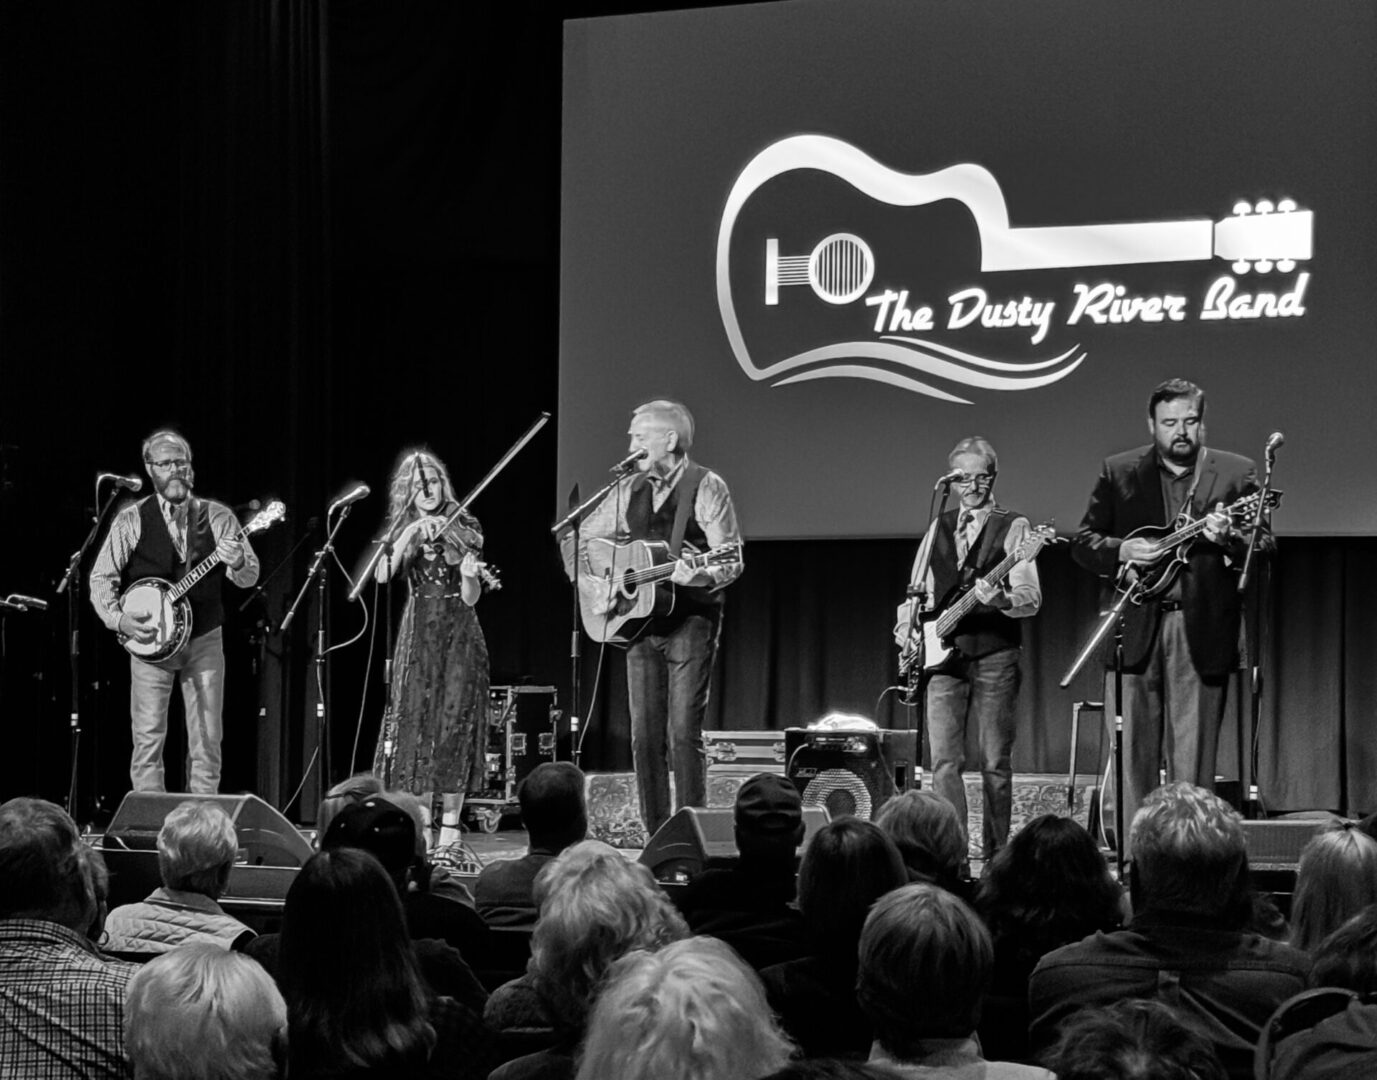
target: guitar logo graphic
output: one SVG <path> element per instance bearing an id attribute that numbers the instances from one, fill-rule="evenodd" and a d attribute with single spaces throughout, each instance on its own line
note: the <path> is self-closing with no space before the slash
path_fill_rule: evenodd
<path id="1" fill-rule="evenodd" d="M 898 207 L 915 207 L 953 198 L 963 204 L 973 219 L 980 241 L 980 271 L 988 273 L 1222 259 L 1229 261 L 1235 274 L 1289 272 L 1312 255 L 1313 213 L 1286 200 L 1236 204 L 1232 217 L 1069 226 L 1011 227 L 1004 196 L 994 176 L 982 166 L 963 162 L 930 174 L 906 174 L 887 167 L 847 142 L 818 134 L 787 137 L 764 149 L 746 165 L 730 190 L 719 227 L 716 257 L 717 297 L 724 328 L 737 362 L 750 379 L 778 386 L 821 378 L 844 377 L 871 379 L 952 402 L 969 403 L 922 380 L 920 374 L 989 390 L 1035 389 L 1064 379 L 1086 358 L 1078 346 L 1051 358 L 1017 362 L 988 359 L 929 340 L 883 335 L 880 340 L 845 341 L 813 348 L 762 367 L 753 362 L 741 332 L 730 281 L 729 254 L 733 230 L 746 201 L 766 182 L 795 170 L 817 170 L 834 176 L 875 201 Z M 777 306 L 782 288 L 807 285 L 820 300 L 833 305 L 851 304 L 864 296 L 874 280 L 877 264 L 869 244 L 854 233 L 838 232 L 824 238 L 806 254 L 780 254 L 778 239 L 766 239 L 764 267 L 764 304 Z M 888 363 L 900 370 L 864 364 L 866 360 Z"/>

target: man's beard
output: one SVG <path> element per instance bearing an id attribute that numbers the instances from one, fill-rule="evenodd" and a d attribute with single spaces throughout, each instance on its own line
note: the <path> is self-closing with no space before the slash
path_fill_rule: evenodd
<path id="1" fill-rule="evenodd" d="M 1199 446 L 1195 443 L 1173 440 L 1166 452 L 1165 456 L 1175 464 L 1186 465 L 1192 463 L 1197 455 Z"/>

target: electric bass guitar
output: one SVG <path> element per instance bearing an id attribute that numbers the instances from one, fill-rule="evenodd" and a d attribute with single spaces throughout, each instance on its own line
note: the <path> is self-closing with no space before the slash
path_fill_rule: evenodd
<path id="1" fill-rule="evenodd" d="M 133 582 L 120 596 L 121 611 L 133 615 L 147 613 L 153 615 L 150 624 L 156 631 L 153 640 L 141 642 L 124 634 L 118 635 L 121 644 L 132 654 L 149 663 L 165 661 L 175 656 L 186 644 L 192 633 L 192 612 L 185 594 L 222 561 L 217 550 L 207 556 L 175 584 L 159 578 L 149 577 Z M 281 501 L 272 501 L 242 528 L 242 534 L 249 535 L 265 530 L 285 517 L 285 507 Z"/>
<path id="2" fill-rule="evenodd" d="M 1124 539 L 1142 538 L 1154 541 L 1155 552 L 1171 552 L 1171 556 L 1151 564 L 1126 563 L 1120 568 L 1116 588 L 1119 592 L 1138 584 L 1131 602 L 1138 604 L 1156 597 L 1168 590 L 1188 560 L 1193 541 L 1203 533 L 1208 523 L 1207 517 L 1191 520 L 1184 511 L 1171 526 L 1144 526 L 1128 534 Z M 1254 492 L 1239 499 L 1223 510 L 1232 524 L 1244 524 L 1256 513 L 1260 493 Z M 1266 509 L 1269 513 L 1280 504 L 1283 492 L 1273 489 L 1268 492 Z"/>
<path id="3" fill-rule="evenodd" d="M 578 579 L 580 611 L 585 632 L 595 641 L 625 644 L 635 640 L 654 617 L 670 614 L 675 604 L 675 590 L 670 578 L 677 567 L 666 542 L 639 540 L 621 544 L 601 537 L 587 540 Z M 702 554 L 683 554 L 680 559 L 694 570 L 741 563 L 741 543 L 720 545 Z"/>
<path id="4" fill-rule="evenodd" d="M 940 609 L 920 615 L 920 625 L 914 639 L 921 630 L 923 670 L 933 669 L 946 661 L 952 650 L 952 638 L 959 622 L 980 603 L 972 582 L 954 591 Z M 981 579 L 992 587 L 1001 584 L 1016 565 L 1033 561 L 1046 544 L 1058 542 L 1053 522 L 1048 521 L 1030 530 L 1023 540 Z M 918 644 L 915 639 L 909 648 L 900 651 L 900 673 L 908 675 L 919 653 Z"/>

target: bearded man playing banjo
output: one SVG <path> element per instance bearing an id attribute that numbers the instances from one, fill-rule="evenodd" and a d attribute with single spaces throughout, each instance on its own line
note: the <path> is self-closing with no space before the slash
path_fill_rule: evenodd
<path id="1" fill-rule="evenodd" d="M 221 503 L 193 497 L 194 474 L 190 444 L 174 430 L 159 430 L 144 440 L 141 456 L 156 493 L 125 506 L 114 518 L 90 574 L 90 597 L 98 615 L 107 627 L 119 635 L 131 653 L 132 784 L 135 791 L 165 791 L 162 752 L 166 735 L 168 707 L 174 683 L 180 683 L 185 707 L 190 764 L 189 791 L 198 794 L 216 794 L 220 781 L 224 666 L 221 625 L 223 620 L 219 567 L 204 575 L 187 593 L 191 624 L 189 641 L 167 658 L 150 663 L 135 653 L 140 646 L 148 656 L 165 629 L 156 613 L 122 608 L 120 596 L 131 584 L 152 577 L 175 583 L 208 557 L 217 556 L 231 582 L 244 589 L 258 582 L 259 562 L 230 509 Z"/>

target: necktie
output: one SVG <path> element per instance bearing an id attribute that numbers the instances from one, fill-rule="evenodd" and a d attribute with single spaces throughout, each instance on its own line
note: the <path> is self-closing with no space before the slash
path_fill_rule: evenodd
<path id="1" fill-rule="evenodd" d="M 186 536 L 184 508 L 174 507 L 169 507 L 168 525 L 179 559 L 185 563 L 186 557 Z"/>
<path id="2" fill-rule="evenodd" d="M 957 555 L 959 564 L 964 564 L 968 553 L 970 541 L 969 534 L 974 515 L 968 510 L 963 510 L 959 517 L 956 532 Z"/>

